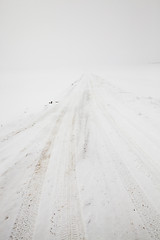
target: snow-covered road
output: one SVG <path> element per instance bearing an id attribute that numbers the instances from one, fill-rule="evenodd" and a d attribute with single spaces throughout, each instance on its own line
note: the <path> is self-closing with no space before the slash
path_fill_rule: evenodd
<path id="1" fill-rule="evenodd" d="M 15 123 L 9 127 L 1 128 L 0 139 L 0 240 L 91 240 L 160 240 L 160 234 L 160 104 L 158 100 L 150 97 L 146 98 L 127 92 L 96 76 L 89 76 L 85 75 L 80 80 L 75 82 L 68 93 L 62 101 L 54 106 L 20 123 Z"/>

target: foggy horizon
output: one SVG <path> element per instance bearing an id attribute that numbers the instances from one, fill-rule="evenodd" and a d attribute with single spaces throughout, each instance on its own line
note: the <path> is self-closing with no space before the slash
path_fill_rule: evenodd
<path id="1" fill-rule="evenodd" d="M 112 76 L 118 79 L 126 79 L 132 86 L 133 78 L 143 80 L 144 75 L 146 79 L 154 77 L 156 83 L 154 88 L 157 90 L 157 82 L 160 75 L 159 67 L 160 57 L 160 0 L 132 0 L 128 1 L 124 0 L 119 1 L 115 0 L 76 1 L 70 0 L 65 1 L 61 0 L 39 0 L 23 0 L 25 1 L 0 0 L 0 98 L 1 120 L 25 111 L 23 109 L 29 106 L 37 108 L 38 105 L 42 106 L 52 99 L 58 98 L 66 89 L 84 73 L 92 73 L 104 77 Z M 144 65 L 149 63 L 150 67 L 138 68 L 134 69 L 134 65 Z M 131 71 L 123 66 L 131 64 Z M 15 106 L 11 109 L 11 102 Z"/>
<path id="2" fill-rule="evenodd" d="M 57 69 L 69 68 L 82 69 L 82 72 L 97 67 L 104 67 L 107 65 L 136 64 L 155 63 L 160 62 L 160 17 L 159 13 L 160 7 L 160 1 L 156 0 L 113 1 L 109 0 L 93 1 L 74 1 L 70 0 L 66 1 L 53 1 L 49 0 L 45 1 L 13 1 L 9 0 L 5 1 L 1 0 L 0 5 L 0 72 L 37 71 L 53 71 Z"/>

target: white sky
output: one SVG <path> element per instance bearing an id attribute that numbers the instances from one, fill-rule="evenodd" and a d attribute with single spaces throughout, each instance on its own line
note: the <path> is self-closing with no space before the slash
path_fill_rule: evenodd
<path id="1" fill-rule="evenodd" d="M 96 72 L 96 69 L 102 69 L 111 64 L 130 64 L 160 62 L 160 0 L 0 0 L 0 104 L 0 109 L 4 116 L 7 112 L 5 105 L 9 109 L 8 113 L 15 110 L 10 108 L 11 102 L 20 109 L 20 99 L 24 105 L 47 101 L 52 97 L 56 97 L 63 88 L 76 79 L 85 71 Z"/>
<path id="2" fill-rule="evenodd" d="M 58 67 L 81 67 L 85 69 L 88 67 L 100 66 L 112 63 L 123 63 L 160 61 L 160 0 L 0 0 L 0 66 L 1 70 L 20 70 L 29 71 L 54 69 Z"/>

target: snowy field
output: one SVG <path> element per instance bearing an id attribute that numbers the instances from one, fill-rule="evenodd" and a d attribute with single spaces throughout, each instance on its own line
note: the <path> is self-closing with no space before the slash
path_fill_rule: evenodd
<path id="1" fill-rule="evenodd" d="M 9 124 L 2 125 L 0 129 L 0 240 L 117 240 L 160 240 L 160 94 L 160 71 L 158 67 L 153 65 L 149 70 L 144 71 L 140 69 L 136 71 L 129 70 L 122 73 L 120 69 L 114 72 L 112 68 L 108 75 L 102 72 L 101 77 L 94 75 L 84 75 L 72 84 L 66 95 L 59 102 L 47 106 L 37 113 L 22 118 Z"/>

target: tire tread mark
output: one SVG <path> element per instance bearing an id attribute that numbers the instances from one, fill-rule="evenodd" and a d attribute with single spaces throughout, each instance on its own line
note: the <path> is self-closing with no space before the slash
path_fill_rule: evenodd
<path id="1" fill-rule="evenodd" d="M 56 240 L 86 240 L 82 222 L 82 218 L 80 210 L 79 196 L 78 193 L 76 175 L 75 154 L 75 150 L 73 146 L 75 139 L 73 132 L 67 135 L 67 137 L 70 143 L 68 147 L 69 153 L 65 160 L 63 157 L 59 163 L 59 167 L 57 170 L 58 174 L 57 179 L 57 189 L 55 194 L 56 198 L 53 208 L 52 216 L 50 220 L 50 233 L 54 238 Z M 75 121 L 75 117 L 73 117 L 72 125 L 72 129 L 74 129 Z"/>
<path id="2" fill-rule="evenodd" d="M 47 170 L 51 152 L 54 141 L 56 135 L 63 117 L 65 110 L 63 110 L 60 114 L 58 118 L 56 123 L 51 132 L 51 135 L 44 148 L 42 151 L 40 158 L 36 166 L 33 174 L 28 184 L 28 186 L 22 203 L 16 219 L 13 226 L 11 233 L 9 237 L 9 240 L 17 240 L 21 239 L 26 240 L 31 240 L 33 236 L 35 223 L 38 210 L 41 193 L 45 176 L 45 174 Z"/>
<path id="3" fill-rule="evenodd" d="M 127 167 L 121 159 L 119 155 L 115 150 L 113 141 L 106 135 L 106 141 L 107 149 L 110 154 L 115 167 L 121 178 L 125 188 L 129 195 L 135 207 L 134 211 L 135 210 L 138 213 L 144 224 L 145 228 L 152 239 L 159 240 L 160 240 L 160 216 L 156 211 L 145 195 L 145 194 L 138 184 L 129 171 Z M 127 136 L 123 134 L 112 117 L 107 111 L 106 109 L 102 109 L 102 105 L 104 104 L 100 104 L 94 92 L 93 85 L 91 90 L 94 96 L 94 101 L 98 106 L 102 115 L 104 116 L 116 132 L 122 139 L 126 140 L 126 142 L 137 156 L 138 156 L 140 160 L 144 156 L 143 152 L 141 152 L 139 148 L 136 149 L 135 146 L 134 142 L 130 142 L 127 138 Z"/>

